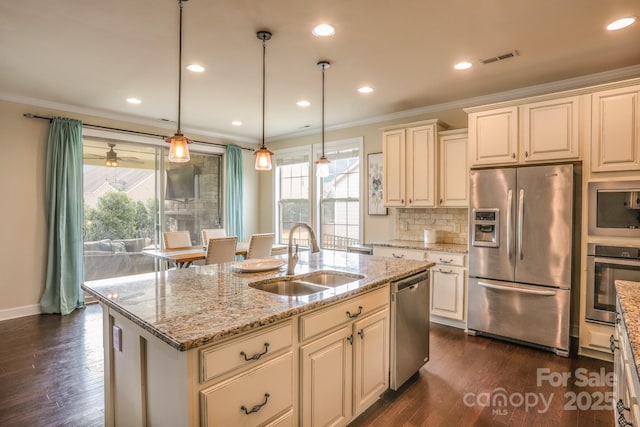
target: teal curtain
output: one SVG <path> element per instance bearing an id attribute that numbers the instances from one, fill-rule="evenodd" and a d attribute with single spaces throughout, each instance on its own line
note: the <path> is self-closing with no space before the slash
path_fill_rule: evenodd
<path id="1" fill-rule="evenodd" d="M 40 302 L 42 313 L 53 313 L 70 314 L 74 309 L 84 307 L 84 294 L 80 287 L 84 273 L 83 269 L 82 202 L 83 198 L 82 179 L 83 168 L 82 151 L 82 122 L 70 119 L 57 117 L 52 120 L 49 131 L 46 167 L 46 181 L 48 236 L 48 257 L 45 289 Z"/>
<path id="2" fill-rule="evenodd" d="M 231 236 L 236 235 L 239 241 L 244 240 L 243 229 L 243 193 L 242 189 L 243 183 L 243 172 L 242 149 L 236 145 L 231 144 L 227 146 L 226 155 L 226 199 L 225 218 L 227 235 Z"/>

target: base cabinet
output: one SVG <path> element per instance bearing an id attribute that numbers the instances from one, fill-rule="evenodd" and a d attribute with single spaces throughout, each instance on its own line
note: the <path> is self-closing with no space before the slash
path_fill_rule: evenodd
<path id="1" fill-rule="evenodd" d="M 213 386 L 200 392 L 202 414 L 201 418 L 203 426 L 253 426 L 261 424 L 273 418 L 279 414 L 291 411 L 293 399 L 293 364 L 291 351 L 252 370 L 244 372 L 228 380 Z"/>
<path id="2" fill-rule="evenodd" d="M 620 315 L 620 308 L 618 305 L 617 310 L 617 322 L 614 334 L 610 338 L 610 343 L 611 349 L 614 353 L 614 377 L 613 398 L 614 425 L 626 426 L 638 426 L 640 422 L 640 405 L 638 398 L 640 391 L 640 385 L 638 382 L 638 376 L 634 359 L 631 351 L 630 342 L 627 333 L 624 321 Z"/>
<path id="3" fill-rule="evenodd" d="M 431 270 L 431 300 L 430 314 L 433 321 L 463 328 L 465 327 L 467 273 L 466 266 L 466 255 L 458 253 L 438 252 L 429 252 L 428 260 L 437 263 Z"/>
<path id="4" fill-rule="evenodd" d="M 301 346 L 300 351 L 301 377 L 301 426 L 340 426 L 345 425 L 376 401 L 389 386 L 389 314 L 388 303 L 373 312 L 367 309 L 367 299 L 360 305 L 357 311 L 350 311 L 353 320 L 338 329 L 324 334 Z M 388 295 L 388 287 L 384 287 Z"/>
<path id="5" fill-rule="evenodd" d="M 301 347 L 301 363 L 302 367 L 301 390 L 301 417 L 303 426 L 330 426 L 345 425 L 351 417 L 352 409 L 351 405 L 352 377 L 352 335 L 350 326 L 346 326 L 338 330 Z"/>

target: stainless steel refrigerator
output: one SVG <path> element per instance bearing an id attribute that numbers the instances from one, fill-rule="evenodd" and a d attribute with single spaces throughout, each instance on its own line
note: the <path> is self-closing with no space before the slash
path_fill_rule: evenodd
<path id="1" fill-rule="evenodd" d="M 561 165 L 475 170 L 470 171 L 469 227 L 470 231 L 468 306 L 468 332 L 493 335 L 545 347 L 567 357 L 569 350 L 569 339 L 574 229 L 574 167 L 570 163 Z"/>

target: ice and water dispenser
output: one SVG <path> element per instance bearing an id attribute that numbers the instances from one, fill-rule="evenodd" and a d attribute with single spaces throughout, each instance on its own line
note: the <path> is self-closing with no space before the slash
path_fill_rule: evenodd
<path id="1" fill-rule="evenodd" d="M 499 209 L 473 209 L 472 214 L 472 231 L 472 246 L 489 247 L 499 247 L 499 231 L 500 227 L 499 218 Z"/>

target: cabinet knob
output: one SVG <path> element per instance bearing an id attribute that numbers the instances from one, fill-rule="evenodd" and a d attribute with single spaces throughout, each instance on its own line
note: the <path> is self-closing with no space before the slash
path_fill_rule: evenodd
<path id="1" fill-rule="evenodd" d="M 439 201 L 440 205 L 441 204 L 443 203 L 443 199 L 441 198 Z"/>
<path id="2" fill-rule="evenodd" d="M 515 159 L 516 158 L 516 154 L 514 153 L 512 153 L 512 158 Z"/>
<path id="3" fill-rule="evenodd" d="M 362 340 L 364 337 L 364 332 L 362 328 L 358 333 L 358 334 Z"/>
<path id="4" fill-rule="evenodd" d="M 525 157 L 528 157 L 528 151 L 525 151 Z"/>
<path id="5" fill-rule="evenodd" d="M 401 203 L 404 204 L 405 200 L 404 202 L 404 199 L 401 199 Z"/>

